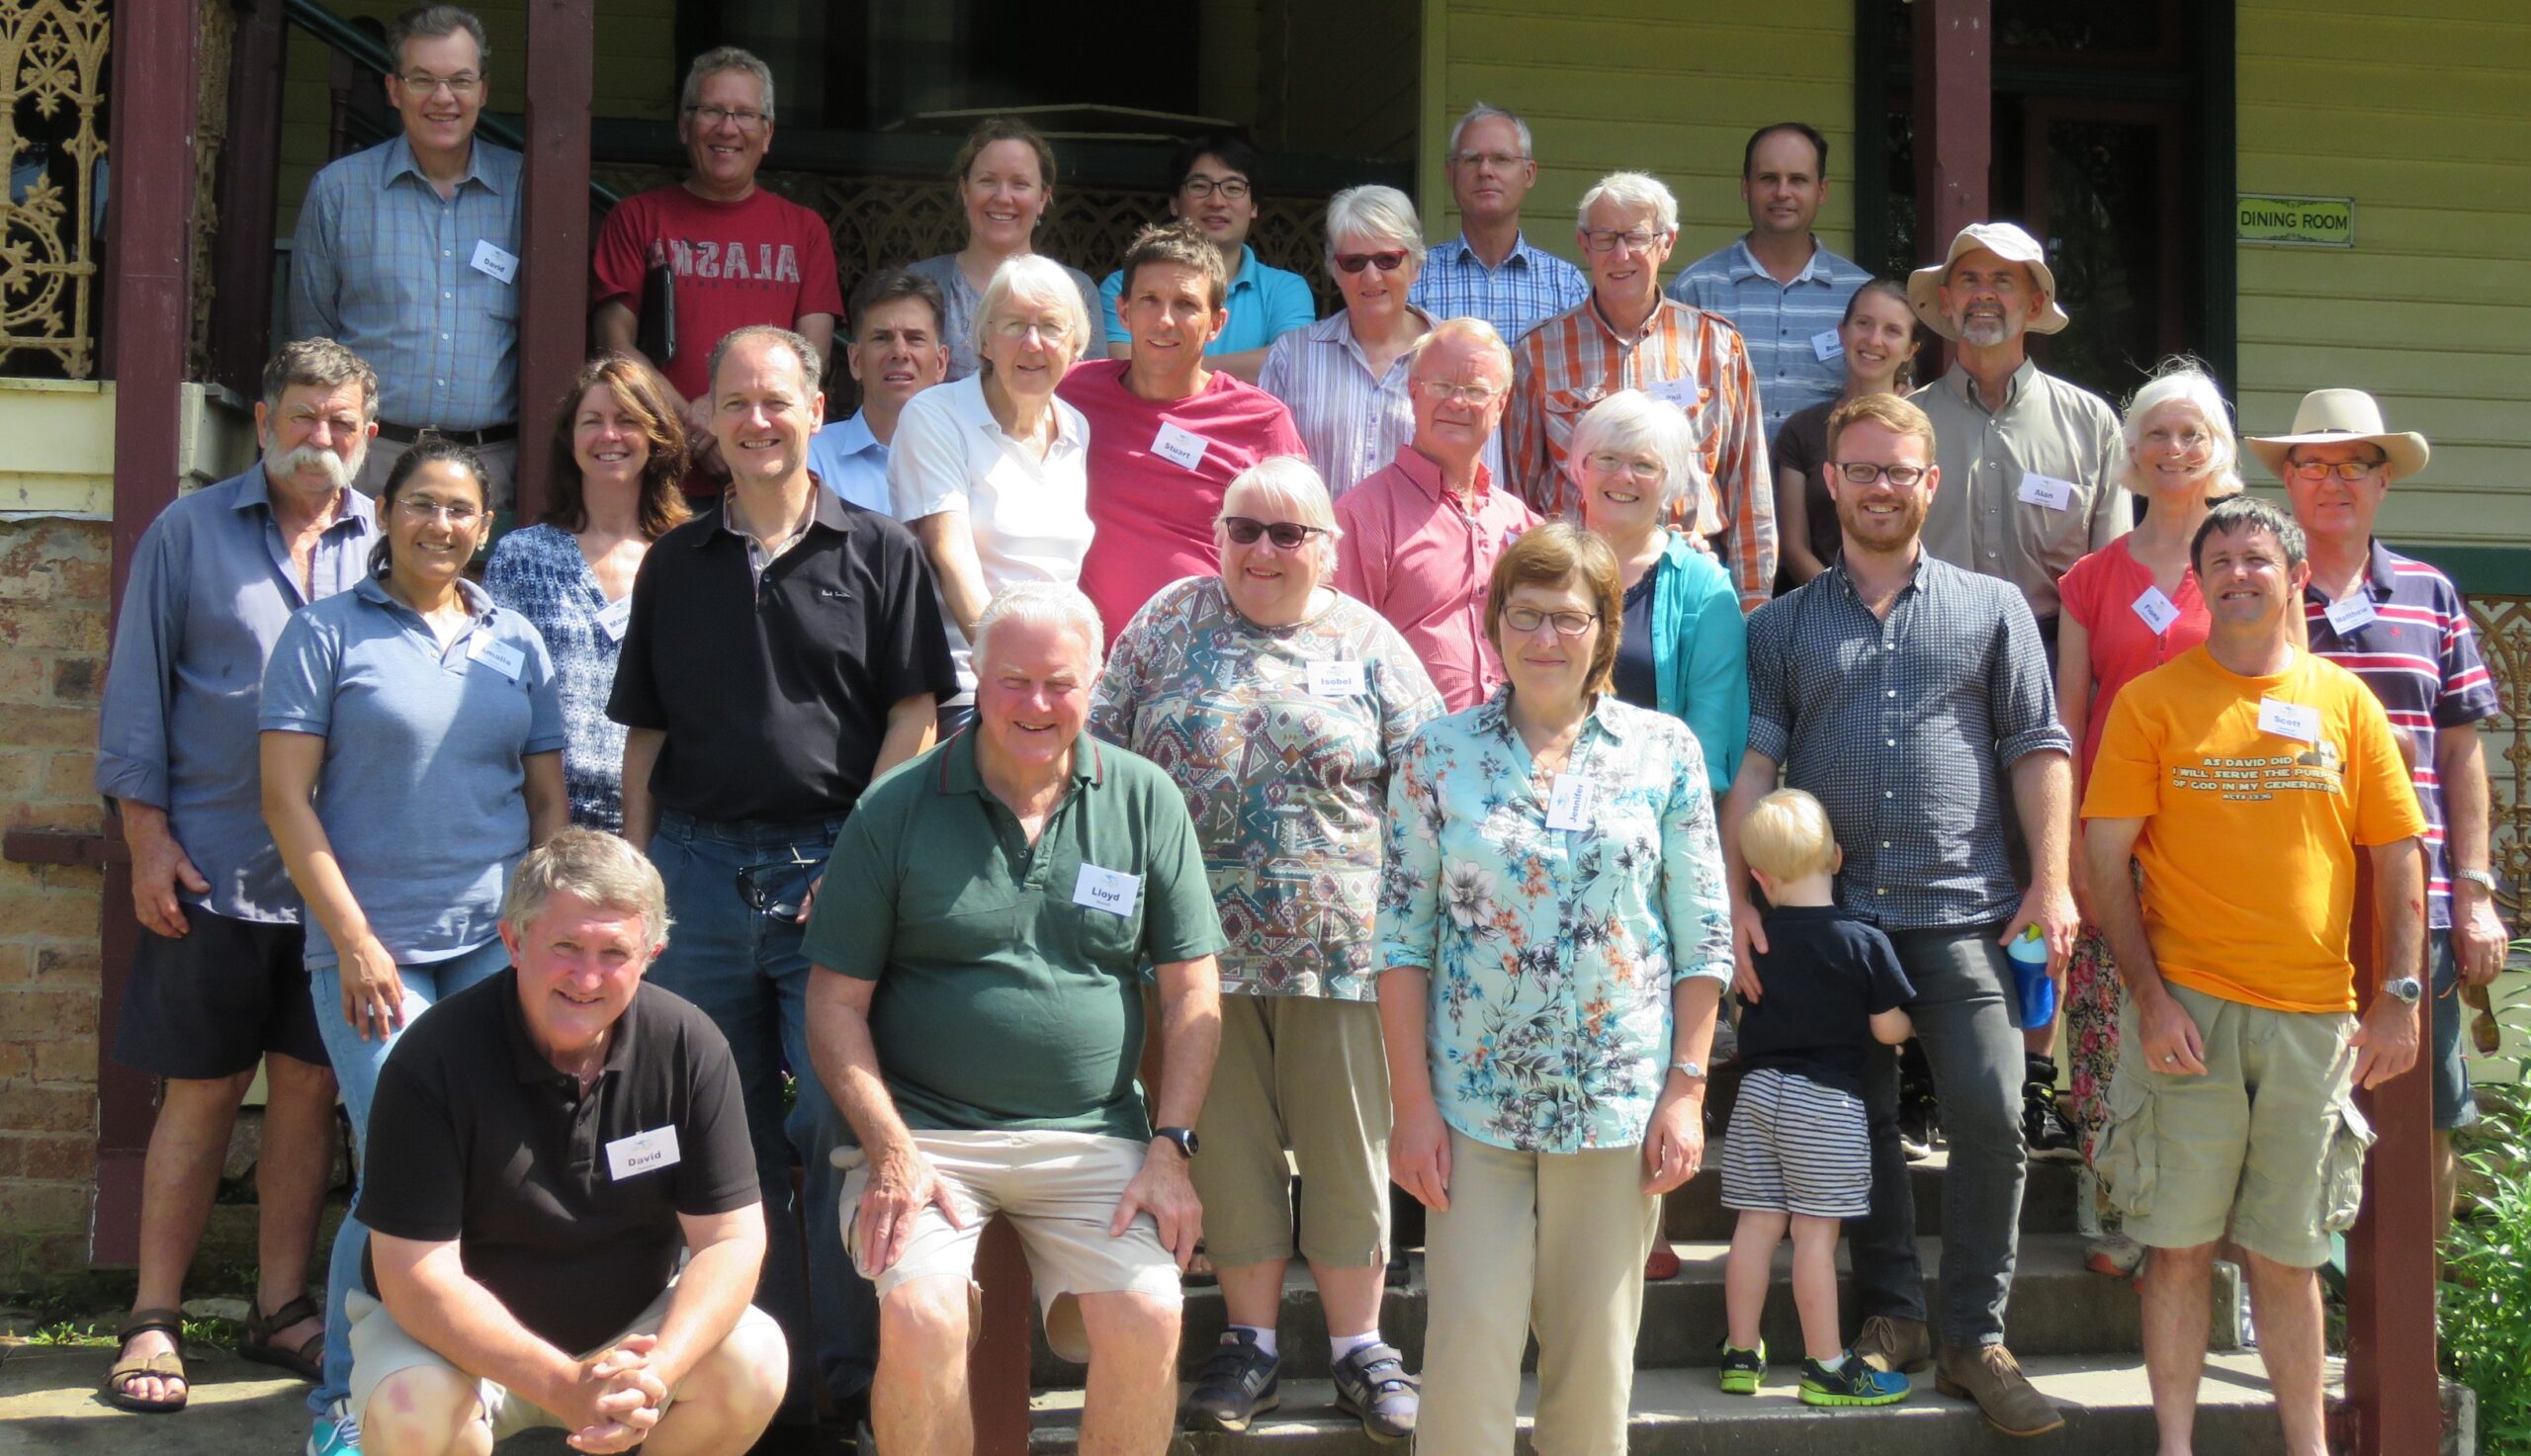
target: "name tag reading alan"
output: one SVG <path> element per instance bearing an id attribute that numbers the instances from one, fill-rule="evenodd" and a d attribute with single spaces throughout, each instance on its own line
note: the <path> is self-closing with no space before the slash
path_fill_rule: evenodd
<path id="1" fill-rule="evenodd" d="M 1591 814 L 1595 795 L 1593 782 L 1580 775 L 1568 772 L 1554 775 L 1551 781 L 1546 827 L 1556 830 L 1583 830 L 1591 827 Z"/>
<path id="2" fill-rule="evenodd" d="M 2357 595 L 2330 604 L 2324 612 L 2332 632 L 2344 636 L 2371 624 L 2378 619 L 2374 604 L 2369 596 L 2360 591 Z"/>
<path id="3" fill-rule="evenodd" d="M 676 1164 L 681 1158 L 675 1126 L 669 1125 L 610 1142 L 605 1147 L 611 1177 L 619 1181 Z"/>
<path id="4" fill-rule="evenodd" d="M 2157 636 L 2163 634 L 2180 616 L 2179 608 L 2155 585 L 2148 585 L 2132 605 L 2135 612 Z"/>
<path id="5" fill-rule="evenodd" d="M 1307 664 L 1308 690 L 1314 696 L 1357 696 L 1366 692 L 1365 665 L 1357 660 L 1312 661 Z"/>
<path id="6" fill-rule="evenodd" d="M 1205 438 L 1173 423 L 1163 421 L 1151 446 L 1152 452 L 1189 471 L 1201 469 L 1208 445 Z"/>
<path id="7" fill-rule="evenodd" d="M 1133 914 L 1138 899 L 1140 877 L 1084 863 L 1081 868 L 1073 899 L 1077 904 L 1121 916 Z"/>
<path id="8" fill-rule="evenodd" d="M 504 284 L 511 284 L 519 264 L 518 257 L 486 239 L 479 239 L 470 262 L 473 268 Z"/>
<path id="9" fill-rule="evenodd" d="M 628 629 L 632 603 L 629 595 L 609 604 L 595 619 L 597 627 L 611 641 L 620 642 Z"/>
<path id="10" fill-rule="evenodd" d="M 521 679 L 525 663 L 523 651 L 488 636 L 479 634 L 470 642 L 466 654 L 470 662 L 480 663 L 514 681 Z"/>
<path id="11" fill-rule="evenodd" d="M 2076 489 L 2072 481 L 2034 472 L 2025 472 L 2018 490 L 2018 499 L 2025 503 L 2038 504 L 2052 510 L 2063 511 L 2071 505 Z"/>
<path id="12" fill-rule="evenodd" d="M 1840 358 L 1844 350 L 1838 330 L 1832 328 L 1813 335 L 1810 341 L 1817 359 L 1822 362 Z"/>
<path id="13" fill-rule="evenodd" d="M 2289 703 L 2271 698 L 2262 698 L 2259 705 L 2258 726 L 2261 730 L 2309 743 L 2316 743 L 2320 730 L 2319 715 L 2315 707 Z"/>

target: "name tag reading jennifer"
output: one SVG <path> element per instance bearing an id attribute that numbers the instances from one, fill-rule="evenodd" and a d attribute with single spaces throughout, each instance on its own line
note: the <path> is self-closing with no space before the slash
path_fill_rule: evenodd
<path id="1" fill-rule="evenodd" d="M 1190 471 L 1201 468 L 1209 444 L 1205 438 L 1165 420 L 1160 426 L 1151 448 L 1154 453 Z"/>
<path id="2" fill-rule="evenodd" d="M 2360 593 L 2330 604 L 2325 611 L 2326 618 L 2333 632 L 2342 637 L 2373 623 L 2378 618 L 2375 606 L 2368 594 Z"/>
<path id="3" fill-rule="evenodd" d="M 470 642 L 466 655 L 471 662 L 480 663 L 515 681 L 521 679 L 525 663 L 523 651 L 488 636 L 479 634 Z"/>
<path id="4" fill-rule="evenodd" d="M 470 262 L 473 268 L 504 284 L 511 283 L 519 264 L 518 257 L 486 239 L 479 239 Z"/>
<path id="5" fill-rule="evenodd" d="M 1357 660 L 1339 661 L 1312 661 L 1307 664 L 1308 688 L 1312 696 L 1360 696 L 1366 689 L 1364 664 Z"/>
<path id="6" fill-rule="evenodd" d="M 1582 775 L 1567 772 L 1554 775 L 1551 781 L 1546 827 L 1557 830 L 1581 830 L 1589 828 L 1594 798 L 1594 784 Z"/>
<path id="7" fill-rule="evenodd" d="M 2072 481 L 2034 472 L 2025 472 L 2018 490 L 2018 499 L 2023 502 L 2041 505 L 2052 510 L 2063 511 L 2071 505 L 2076 488 Z"/>
<path id="8" fill-rule="evenodd" d="M 632 603 L 629 595 L 610 603 L 595 619 L 597 627 L 611 641 L 620 642 L 628 629 Z"/>
<path id="9" fill-rule="evenodd" d="M 611 1177 L 619 1181 L 676 1164 L 681 1160 L 675 1126 L 669 1125 L 610 1142 L 605 1147 Z"/>
<path id="10" fill-rule="evenodd" d="M 1081 868 L 1073 899 L 1077 904 L 1121 916 L 1133 914 L 1138 899 L 1140 877 L 1084 863 Z"/>
<path id="11" fill-rule="evenodd" d="M 2179 609 L 2157 585 L 2149 585 L 2133 603 L 2133 611 L 2157 635 L 2163 634 L 2180 616 Z"/>
<path id="12" fill-rule="evenodd" d="M 2313 744 L 2318 740 L 2320 729 L 2319 715 L 2315 707 L 2289 703 L 2271 698 L 2262 698 L 2259 705 L 2258 724 L 2261 730 Z"/>
<path id="13" fill-rule="evenodd" d="M 1842 357 L 1843 347 L 1838 330 L 1832 328 L 1813 335 L 1810 342 L 1817 360 L 1824 362 Z"/>

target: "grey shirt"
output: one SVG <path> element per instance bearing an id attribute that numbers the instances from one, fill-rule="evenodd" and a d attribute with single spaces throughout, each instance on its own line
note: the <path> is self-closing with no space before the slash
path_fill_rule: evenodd
<path id="1" fill-rule="evenodd" d="M 106 680 L 94 772 L 96 790 L 119 801 L 165 810 L 175 840 L 211 885 L 208 895 L 177 894 L 213 913 L 253 922 L 297 923 L 302 908 L 261 814 L 257 705 L 266 663 L 289 619 L 307 602 L 271 504 L 264 465 L 260 461 L 242 473 L 183 496 L 146 529 L 133 556 Z M 309 576 L 317 600 L 344 591 L 362 578 L 378 529 L 371 501 L 345 489 L 334 520 L 313 546 Z"/>
<path id="2" fill-rule="evenodd" d="M 949 357 L 944 383 L 954 383 L 976 373 L 980 365 L 975 336 L 975 317 L 982 296 L 968 284 L 954 253 L 933 256 L 908 266 L 907 272 L 932 281 L 941 288 L 949 313 L 940 322 Z M 1084 272 L 1061 264 L 1080 292 L 1089 326 L 1088 341 L 1078 358 L 1102 357 L 1107 322 L 1098 285 Z"/>
<path id="3" fill-rule="evenodd" d="M 2056 583 L 2077 560 L 2133 529 L 2132 497 L 2120 481 L 2126 454 L 2117 416 L 2104 399 L 2070 383 L 2046 374 L 2027 359 L 2011 378 L 2002 408 L 1987 410 L 1964 370 L 1956 365 L 1944 377 L 1909 396 L 1933 421 L 1942 481 L 1921 531 L 1925 550 L 1954 565 L 2010 581 L 2021 589 L 2036 617 L 2055 617 L 2061 608 Z"/>

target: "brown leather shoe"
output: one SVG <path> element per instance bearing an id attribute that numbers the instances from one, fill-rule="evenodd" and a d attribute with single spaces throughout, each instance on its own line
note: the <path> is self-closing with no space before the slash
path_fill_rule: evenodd
<path id="1" fill-rule="evenodd" d="M 1920 1372 L 1934 1363 L 1934 1351 L 1928 1327 L 1924 1322 L 1901 1317 L 1872 1316 L 1865 1319 L 1852 1352 L 1877 1369 L 1886 1372 Z"/>
<path id="2" fill-rule="evenodd" d="M 1937 1360 L 1936 1389 L 1944 1395 L 1975 1401 L 1991 1425 L 2011 1436 L 2033 1436 L 2056 1430 L 2065 1424 L 2061 1413 L 2027 1381 L 2016 1359 L 2001 1342 L 1976 1346 L 1943 1345 Z"/>

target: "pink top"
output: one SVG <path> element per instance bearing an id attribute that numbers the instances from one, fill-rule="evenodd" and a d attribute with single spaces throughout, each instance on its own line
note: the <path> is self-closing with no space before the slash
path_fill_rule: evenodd
<path id="1" fill-rule="evenodd" d="M 1496 488 L 1484 465 L 1478 466 L 1475 511 L 1469 512 L 1444 486 L 1440 466 L 1410 446 L 1400 447 L 1392 464 L 1364 478 L 1336 502 L 1335 513 L 1343 533 L 1335 587 L 1372 607 L 1404 636 L 1452 712 L 1486 701 L 1504 678 L 1499 656 L 1484 633 L 1485 594 L 1495 562 L 1509 544 L 1543 519 L 1510 490 Z"/>
<path id="2" fill-rule="evenodd" d="M 2186 570 L 2170 603 L 2179 613 L 2163 632 L 2155 633 L 2137 604 L 2155 583 L 2151 571 L 2131 555 L 2125 536 L 2079 559 L 2058 582 L 2063 613 L 2087 629 L 2093 689 L 2078 764 L 2077 804 L 2080 800 L 2115 696 L 2127 683 L 2205 642 L 2211 621 L 2193 567 Z"/>
<path id="3" fill-rule="evenodd" d="M 1286 405 L 1269 394 L 1217 369 L 1197 394 L 1162 405 L 1133 395 L 1123 381 L 1130 361 L 1101 359 L 1075 365 L 1058 386 L 1058 395 L 1081 412 L 1089 424 L 1087 510 L 1094 532 L 1081 566 L 1080 587 L 1098 608 L 1110 642 L 1159 589 L 1188 575 L 1213 575 L 1219 568 L 1213 526 L 1230 480 L 1266 457 L 1307 455 Z M 1194 462 L 1191 466 L 1171 458 L 1172 451 Z"/>

